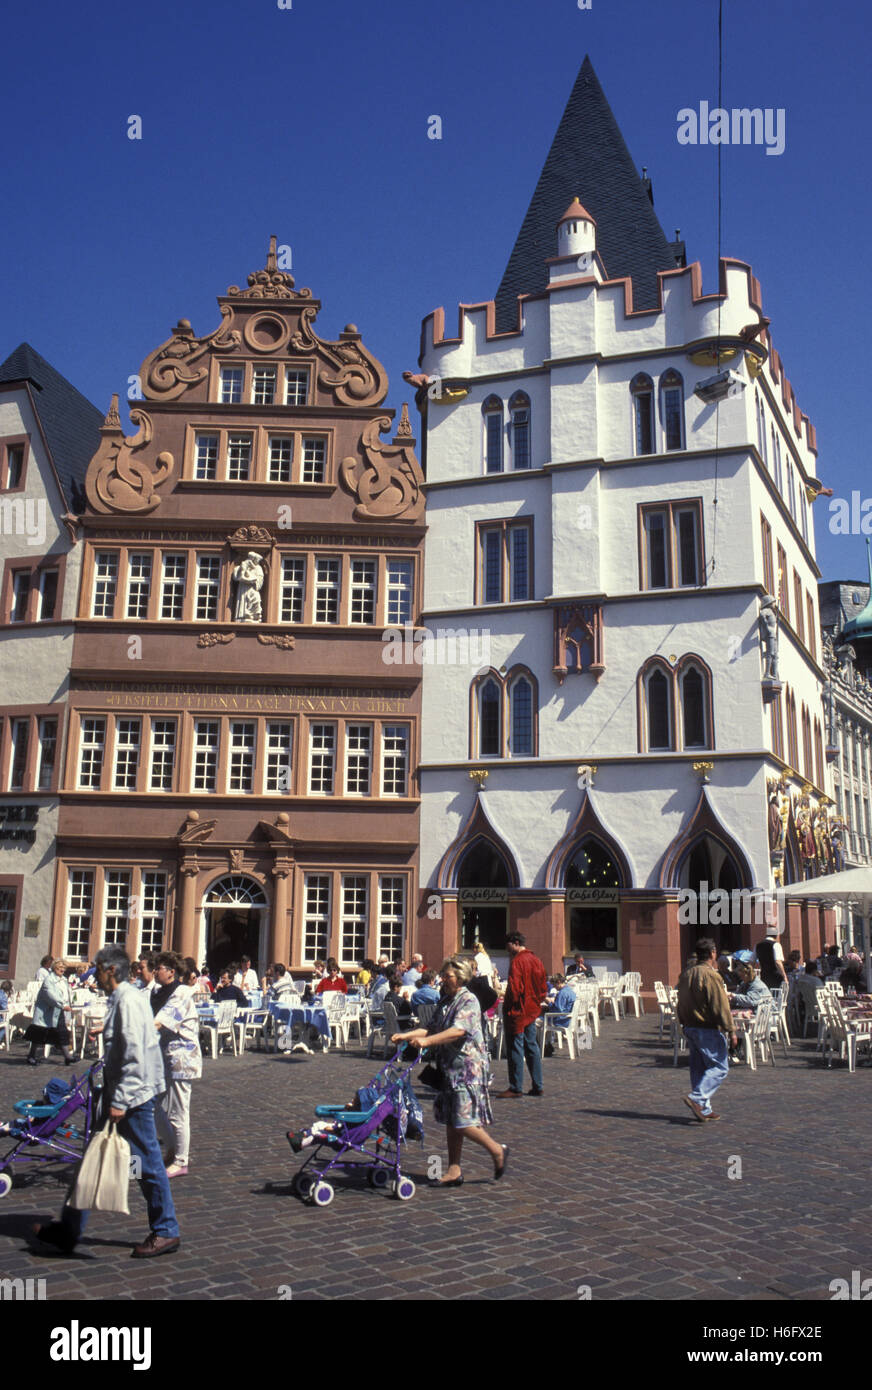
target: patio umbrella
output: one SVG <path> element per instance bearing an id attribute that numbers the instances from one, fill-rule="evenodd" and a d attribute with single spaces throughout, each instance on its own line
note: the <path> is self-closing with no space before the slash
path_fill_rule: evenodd
<path id="1" fill-rule="evenodd" d="M 777 896 L 783 900 L 812 899 L 822 899 L 832 902 L 841 902 L 860 912 L 862 926 L 862 948 L 864 953 L 867 987 L 867 991 L 872 993 L 872 961 L 870 957 L 870 934 L 872 930 L 872 869 L 857 867 L 837 873 L 826 875 L 778 890 Z"/>

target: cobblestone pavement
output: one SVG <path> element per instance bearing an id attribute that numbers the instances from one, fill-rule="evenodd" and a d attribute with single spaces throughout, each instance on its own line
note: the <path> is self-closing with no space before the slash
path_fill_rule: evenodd
<path id="1" fill-rule="evenodd" d="M 57 1212 L 69 1175 L 22 1176 L 0 1205 L 0 1278 L 45 1277 L 47 1299 L 376 1299 L 465 1298 L 561 1300 L 591 1299 L 761 1300 L 830 1299 L 830 1280 L 872 1275 L 872 1237 L 858 1201 L 867 1178 L 871 1068 L 822 1067 L 809 1040 L 777 1054 L 777 1067 L 734 1067 L 718 1098 L 721 1123 L 699 1125 L 681 1102 L 688 1088 L 687 1063 L 673 1070 L 671 1049 L 657 1042 L 657 1020 L 650 1016 L 605 1022 L 592 1052 L 545 1061 L 546 1097 L 495 1102 L 494 1136 L 512 1146 L 509 1174 L 495 1185 L 485 1153 L 467 1146 L 464 1188 L 438 1191 L 426 1188 L 428 1158 L 445 1154 L 444 1135 L 425 1106 L 426 1142 L 409 1146 L 407 1169 L 420 1186 L 408 1204 L 340 1177 L 333 1205 L 316 1210 L 294 1197 L 290 1181 L 300 1162 L 290 1151 L 284 1132 L 309 1122 L 316 1102 L 348 1100 L 378 1067 L 357 1049 L 325 1056 L 250 1054 L 205 1061 L 205 1078 L 194 1086 L 192 1164 L 189 1176 L 173 1181 L 184 1245 L 178 1255 L 157 1261 L 130 1261 L 130 1245 L 147 1234 L 144 1202 L 132 1185 L 130 1217 L 95 1214 L 75 1259 L 31 1252 L 25 1236 L 34 1222 Z M 0 1056 L 0 1114 L 58 1071 L 56 1064 L 28 1069 L 20 1040 Z M 505 1062 L 496 1065 L 497 1089 L 505 1085 Z"/>

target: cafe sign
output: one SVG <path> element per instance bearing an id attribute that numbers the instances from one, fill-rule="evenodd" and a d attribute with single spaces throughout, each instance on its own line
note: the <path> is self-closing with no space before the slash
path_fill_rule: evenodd
<path id="1" fill-rule="evenodd" d="M 488 887 L 480 888 L 470 887 L 459 890 L 459 901 L 461 905 L 468 906 L 477 905 L 481 906 L 494 905 L 504 905 L 508 903 L 508 889 L 504 887 Z"/>
<path id="2" fill-rule="evenodd" d="M 573 904 L 584 904 L 590 906 L 617 906 L 619 902 L 620 890 L 616 887 L 569 887 L 566 892 L 566 902 Z"/>
<path id="3" fill-rule="evenodd" d="M 0 841 L 22 841 L 33 843 L 36 837 L 35 827 L 38 817 L 38 805 L 0 805 Z"/>

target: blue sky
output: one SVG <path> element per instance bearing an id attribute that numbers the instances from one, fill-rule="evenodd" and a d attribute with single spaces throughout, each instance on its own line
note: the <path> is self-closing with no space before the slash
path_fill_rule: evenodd
<path id="1" fill-rule="evenodd" d="M 717 0 L 596 0 L 583 12 L 574 0 L 450 0 L 429 7 L 398 0 L 294 0 L 286 11 L 273 0 L 160 0 L 134 7 L 87 0 L 76 6 L 49 1 L 4 14 L 4 73 L 0 94 L 5 149 L 0 356 L 26 338 L 102 409 L 181 316 L 203 334 L 219 324 L 214 296 L 262 265 L 270 232 L 292 247 L 294 275 L 324 301 L 317 330 L 331 338 L 352 320 L 390 372 L 392 406 L 410 395 L 399 374 L 416 366 L 420 321 L 433 307 L 493 297 L 580 63 L 588 52 L 633 156 L 653 177 L 656 210 L 668 235 L 680 226 L 691 260 L 701 260 L 706 291 L 716 288 L 715 148 L 677 144 L 677 112 L 704 99 L 716 105 Z M 866 308 L 869 300 L 866 256 L 872 198 L 864 143 L 871 113 L 867 64 L 872 19 L 862 3 L 724 0 L 724 105 L 785 108 L 786 149 L 776 157 L 757 147 L 724 147 L 724 253 L 748 260 L 762 283 L 764 308 L 799 401 L 819 429 L 819 476 L 841 496 L 872 496 L 867 454 Z M 819 562 L 826 577 L 862 577 L 866 572 L 864 538 L 829 535 L 825 501 L 815 507 Z M 142 140 L 127 139 L 128 116 L 142 117 Z M 428 116 L 442 117 L 442 140 L 427 139 Z"/>

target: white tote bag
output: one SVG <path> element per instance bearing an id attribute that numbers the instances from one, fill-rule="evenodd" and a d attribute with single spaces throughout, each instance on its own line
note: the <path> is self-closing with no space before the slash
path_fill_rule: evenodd
<path id="1" fill-rule="evenodd" d="M 129 1214 L 128 1197 L 130 1166 L 130 1145 L 119 1135 L 115 1123 L 111 1122 L 94 1136 L 86 1151 L 75 1183 L 68 1198 L 68 1205 L 79 1210 L 98 1210 Z"/>

